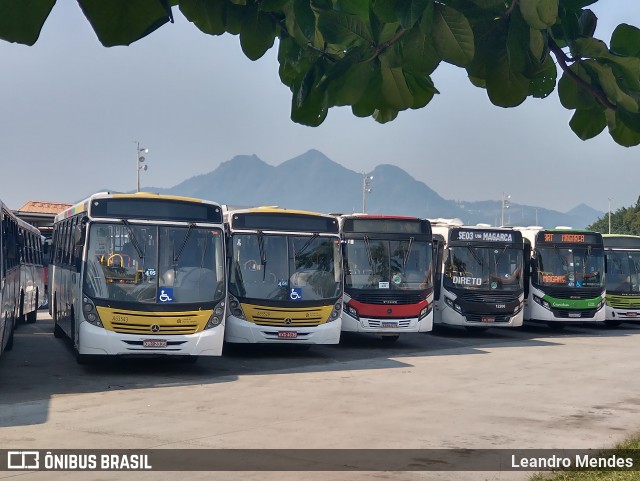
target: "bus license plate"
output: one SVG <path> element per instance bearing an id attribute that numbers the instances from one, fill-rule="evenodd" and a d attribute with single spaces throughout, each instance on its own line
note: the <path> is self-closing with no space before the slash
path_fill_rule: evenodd
<path id="1" fill-rule="evenodd" d="M 146 348 L 166 348 L 167 346 L 167 340 L 163 339 L 147 339 L 143 340 L 143 347 Z"/>
<path id="2" fill-rule="evenodd" d="M 486 323 L 491 323 L 495 322 L 495 317 L 481 317 L 481 322 Z"/>
<path id="3" fill-rule="evenodd" d="M 570 313 L 569 312 L 568 317 L 575 318 L 580 318 L 581 316 L 581 314 L 579 313 Z"/>
<path id="4" fill-rule="evenodd" d="M 383 327 L 381 328 L 398 328 L 398 322 L 396 321 L 383 321 L 381 326 Z"/>
<path id="5" fill-rule="evenodd" d="M 297 338 L 298 334 L 297 331 L 278 331 L 278 336 L 279 338 L 288 339 L 292 339 Z"/>

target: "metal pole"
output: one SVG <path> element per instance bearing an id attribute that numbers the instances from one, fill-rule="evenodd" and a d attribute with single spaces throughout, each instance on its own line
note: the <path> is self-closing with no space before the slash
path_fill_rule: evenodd
<path id="1" fill-rule="evenodd" d="M 608 198 L 608 233 L 611 234 L 611 202 L 612 198 Z"/>
<path id="2" fill-rule="evenodd" d="M 501 212 L 501 226 L 504 226 L 504 201 L 505 199 L 504 192 L 502 192 Z"/>
<path id="3" fill-rule="evenodd" d="M 366 175 L 367 174 L 363 173 L 363 177 L 362 194 L 362 212 L 366 214 Z"/>
<path id="4" fill-rule="evenodd" d="M 136 144 L 136 166 L 137 184 L 137 188 L 136 192 L 140 192 L 140 165 L 139 167 L 140 161 L 140 152 L 139 141 L 137 141 Z"/>

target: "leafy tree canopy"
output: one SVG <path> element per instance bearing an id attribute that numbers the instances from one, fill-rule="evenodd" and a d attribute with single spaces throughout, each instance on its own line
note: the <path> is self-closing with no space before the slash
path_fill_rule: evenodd
<path id="1" fill-rule="evenodd" d="M 634 206 L 621 208 L 616 211 L 611 213 L 611 233 L 614 234 L 640 235 L 640 196 Z M 588 229 L 604 233 L 609 233 L 609 215 L 607 214 L 594 222 Z"/>
<path id="2" fill-rule="evenodd" d="M 237 34 L 245 56 L 256 61 L 277 43 L 280 79 L 292 90 L 291 119 L 304 125 L 315 126 L 322 124 L 331 106 L 350 106 L 355 116 L 370 116 L 382 123 L 394 120 L 400 111 L 425 107 L 438 92 L 430 76 L 442 61 L 466 69 L 471 84 L 485 89 L 492 104 L 503 107 L 516 107 L 528 97 L 546 98 L 557 86 L 561 105 L 574 112 L 569 126 L 581 140 L 590 139 L 607 128 L 614 141 L 623 146 L 640 145 L 640 29 L 627 24 L 618 25 L 608 43 L 594 37 L 598 17 L 587 7 L 597 0 L 106 0 L 77 0 L 103 46 L 129 45 L 173 20 L 173 5 L 203 33 L 214 35 Z M 0 0 L 0 38 L 33 46 L 56 0 Z"/>

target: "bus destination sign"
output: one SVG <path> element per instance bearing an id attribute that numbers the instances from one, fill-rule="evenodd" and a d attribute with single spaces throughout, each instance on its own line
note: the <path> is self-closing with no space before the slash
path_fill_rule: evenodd
<path id="1" fill-rule="evenodd" d="M 539 232 L 537 242 L 540 243 L 569 244 L 602 244 L 602 239 L 599 233 L 592 232 L 551 232 L 548 231 L 544 232 Z"/>
<path id="2" fill-rule="evenodd" d="M 481 230 L 476 230 L 459 229 L 452 231 L 451 241 L 470 242 L 506 243 L 521 243 L 521 233 L 516 231 Z"/>

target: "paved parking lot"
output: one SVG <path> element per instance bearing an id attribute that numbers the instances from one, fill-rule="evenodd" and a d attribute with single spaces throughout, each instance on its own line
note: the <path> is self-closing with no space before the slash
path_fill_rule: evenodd
<path id="1" fill-rule="evenodd" d="M 67 448 L 285 448 L 598 448 L 608 446 L 640 430 L 640 349 L 640 326 L 625 325 L 617 329 L 582 325 L 555 332 L 543 326 L 512 330 L 495 329 L 475 336 L 459 329 L 438 329 L 435 333 L 406 335 L 393 345 L 368 336 L 347 336 L 339 346 L 315 346 L 307 352 L 277 347 L 250 347 L 226 352 L 222 358 L 203 358 L 195 365 L 163 360 L 122 360 L 87 366 L 77 365 L 69 345 L 53 337 L 50 317 L 41 311 L 37 324 L 22 325 L 16 333 L 14 350 L 0 358 L 0 445 L 6 448 L 62 449 Z M 370 473 L 189 473 L 189 479 L 452 479 L 452 472 Z M 176 473 L 40 473 L 22 473 L 20 479 L 173 479 Z M 525 473 L 457 473 L 455 479 L 526 479 Z M 0 472 L 0 478 L 16 475 Z"/>

